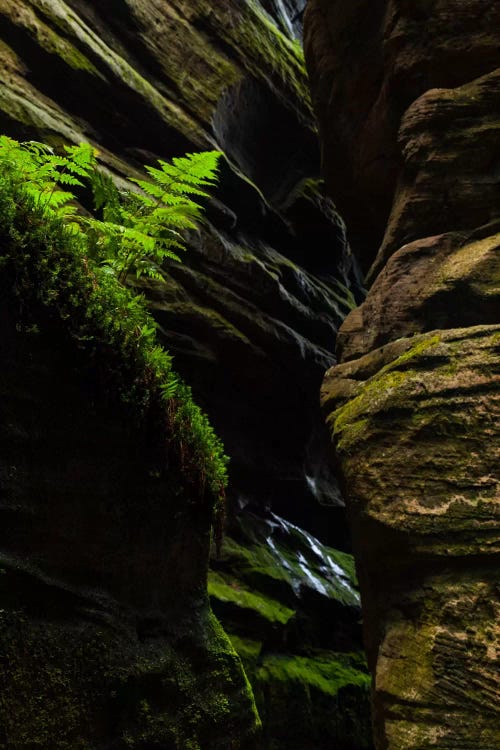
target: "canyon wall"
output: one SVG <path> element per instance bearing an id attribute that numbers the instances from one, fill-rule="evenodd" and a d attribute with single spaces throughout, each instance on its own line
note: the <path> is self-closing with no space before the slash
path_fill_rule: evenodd
<path id="1" fill-rule="evenodd" d="M 207 224 L 191 237 L 183 264 L 170 264 L 165 282 L 140 282 L 159 325 L 158 335 L 174 356 L 174 364 L 212 420 L 231 458 L 228 497 L 228 537 L 207 581 L 211 605 L 227 629 L 250 675 L 263 722 L 263 747 L 302 750 L 335 747 L 351 750 L 370 747 L 368 677 L 361 645 L 360 608 L 340 492 L 326 455 L 323 424 L 317 397 L 325 369 L 334 364 L 333 344 L 338 326 L 363 295 L 356 264 L 346 241 L 344 225 L 319 180 L 319 148 L 300 42 L 302 2 L 291 0 L 218 0 L 136 0 L 97 2 L 81 0 L 0 0 L 0 130 L 15 138 L 45 141 L 57 149 L 67 142 L 89 141 L 99 148 L 99 162 L 123 185 L 147 163 L 201 149 L 219 148 L 224 153 L 219 190 L 207 207 Z M 88 395 L 80 380 L 59 404 L 54 389 L 38 393 L 34 373 L 20 395 L 19 410 L 33 390 L 41 425 L 33 424 L 38 440 L 32 444 L 28 426 L 18 423 L 25 442 L 8 450 L 10 436 L 2 443 L 9 488 L 17 481 L 9 472 L 19 450 L 35 479 L 26 482 L 21 508 L 28 507 L 30 487 L 36 497 L 36 513 L 18 512 L 18 565 L 31 566 L 30 542 L 34 520 L 42 512 L 45 495 L 38 492 L 39 482 L 57 489 L 55 511 L 43 510 L 46 542 L 36 555 L 43 562 L 56 535 L 58 555 L 50 571 L 52 597 L 33 613 L 31 584 L 1 598 L 8 613 L 21 611 L 34 649 L 44 628 L 50 641 L 40 647 L 32 669 L 40 669 L 48 649 L 59 639 L 62 655 L 45 692 L 35 690 L 49 727 L 35 735 L 40 746 L 55 747 L 71 741 L 71 727 L 97 724 L 89 743 L 98 746 L 162 742 L 180 748 L 243 747 L 256 741 L 256 717 L 238 661 L 209 615 L 201 592 L 205 585 L 209 516 L 194 519 L 188 492 L 161 512 L 155 505 L 129 560 L 127 553 L 138 520 L 126 499 L 129 491 L 150 515 L 144 466 L 128 465 L 136 434 L 120 435 L 124 416 L 103 425 L 99 408 L 82 434 L 83 447 L 63 435 L 81 424 Z M 99 636 L 103 614 L 93 603 L 60 604 L 75 636 L 72 653 L 62 624 L 48 625 L 61 589 L 69 587 L 62 564 L 65 546 L 74 547 L 73 573 L 82 568 L 71 597 L 92 585 L 91 600 L 109 595 L 110 564 L 119 580 L 126 628 L 104 657 L 102 671 L 79 636 L 83 628 L 92 644 Z M 3 730 L 8 746 L 23 748 L 35 731 L 12 702 L 32 694 L 26 670 L 5 672 Z M 192 585 L 179 599 L 179 614 L 159 597 L 156 618 L 140 612 L 141 630 L 129 629 L 128 584 L 147 602 L 174 585 L 181 566 Z M 90 708 L 75 686 L 77 664 L 87 664 L 89 686 L 105 671 L 112 675 Z M 49 350 L 41 359 L 45 385 L 65 380 Z M 120 524 L 111 530 L 101 505 L 108 490 L 115 499 Z M 48 449 L 37 457 L 42 442 L 61 451 L 60 466 L 42 468 Z M 163 529 L 181 522 L 182 554 L 174 565 L 178 548 Z M 178 716 L 161 702 L 171 702 L 172 678 L 180 685 Z M 18 372 L 13 338 L 5 338 L 5 359 Z M 111 660 L 121 647 L 125 653 L 118 677 Z M 9 557 L 10 527 L 4 524 L 3 557 Z M 122 609 L 109 617 L 109 627 L 120 631 Z M 13 381 L 4 383 L 5 404 L 13 403 Z M 23 635 L 18 635 L 9 660 L 15 665 Z M 180 737 L 167 736 L 170 723 L 179 723 Z M 212 696 L 205 694 L 211 679 L 221 689 Z M 67 711 L 58 711 L 67 689 Z M 92 430 L 103 434 L 92 447 Z M 50 723 L 60 716 L 58 735 Z M 111 440 L 113 456 L 101 447 Z M 71 468 L 79 450 L 81 467 Z M 49 413 L 57 415 L 44 433 Z M 82 491 L 91 495 L 87 512 Z M 137 484 L 145 481 L 142 499 Z M 23 346 L 35 346 L 33 335 Z"/>
<path id="2" fill-rule="evenodd" d="M 499 5 L 479 0 L 375 1 L 309 0 L 305 21 L 305 48 L 315 108 L 319 116 L 324 166 L 329 188 L 347 223 L 349 239 L 366 272 L 369 289 L 366 301 L 349 315 L 339 332 L 337 350 L 340 364 L 327 371 L 321 398 L 348 504 L 363 605 L 365 640 L 372 675 L 375 741 L 380 750 L 472 747 L 493 750 L 500 744 L 499 724 L 500 686 L 498 675 L 499 620 L 498 562 L 500 505 L 498 488 L 500 341 L 500 220 L 499 207 L 500 104 Z"/>

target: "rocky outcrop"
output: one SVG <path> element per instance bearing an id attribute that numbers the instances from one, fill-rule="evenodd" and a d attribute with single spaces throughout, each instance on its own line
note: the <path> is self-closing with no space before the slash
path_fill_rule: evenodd
<path id="1" fill-rule="evenodd" d="M 457 228 L 476 226 L 476 215 L 466 224 L 467 212 L 477 211 L 484 198 L 480 224 L 494 208 L 494 194 L 488 192 L 496 168 L 490 159 L 495 141 L 495 114 L 488 111 L 498 89 L 486 79 L 498 66 L 498 29 L 500 8 L 483 0 L 435 0 L 358 2 L 309 0 L 305 38 L 305 47 L 312 84 L 314 105 L 319 119 L 325 174 L 332 194 L 349 228 L 350 239 L 367 271 L 380 247 L 381 256 L 376 265 L 377 273 L 387 256 L 388 231 L 394 232 L 395 191 L 403 162 L 412 169 L 405 184 L 396 191 L 400 206 L 413 214 L 415 223 L 411 228 L 409 216 L 399 227 L 400 234 L 391 243 L 392 252 L 406 242 L 424 235 L 417 219 L 423 215 L 417 193 L 429 200 L 427 217 L 429 234 Z M 482 122 L 481 137 L 470 129 L 472 120 Z M 446 132 L 451 121 L 455 123 L 451 133 Z M 413 201 L 405 190 L 414 190 Z"/>
<path id="2" fill-rule="evenodd" d="M 377 748 L 468 747 L 472 737 L 479 747 L 491 750 L 498 744 L 498 594 L 496 557 L 498 553 L 498 414 L 500 325 L 432 332 L 398 340 L 329 371 L 323 387 L 323 399 L 349 499 L 358 573 L 362 593 L 366 647 L 375 682 L 375 721 Z"/>
<path id="3" fill-rule="evenodd" d="M 300 2 L 234 2 L 130 0 L 121 4 L 32 0 L 20 3 L 7 0 L 0 7 L 0 52 L 4 74 L 0 90 L 0 129 L 15 137 L 40 139 L 58 145 L 63 140 L 94 142 L 101 151 L 101 161 L 122 178 L 135 173 L 145 163 L 202 148 L 219 147 L 225 154 L 219 193 L 209 210 L 210 227 L 193 244 L 182 266 L 172 267 L 169 281 L 149 291 L 165 343 L 176 358 L 176 364 L 215 423 L 232 459 L 230 494 L 235 501 L 272 505 L 281 514 L 294 513 L 294 521 L 311 524 L 311 508 L 318 508 L 317 534 L 339 522 L 338 538 L 345 534 L 340 514 L 322 513 L 310 479 L 316 479 L 322 504 L 339 505 L 339 495 L 316 438 L 321 422 L 316 396 L 324 369 L 333 363 L 332 343 L 337 328 L 360 294 L 342 224 L 331 202 L 320 193 L 316 127 L 310 104 L 301 47 L 289 29 L 300 30 Z"/>
<path id="4" fill-rule="evenodd" d="M 64 295 L 71 301 L 82 291 L 76 282 L 82 259 L 60 252 L 61 241 L 44 224 L 42 251 L 33 231 L 29 237 L 21 226 L 6 228 L 6 202 L 2 193 L 0 307 L 1 333 L 0 415 L 0 745 L 5 749 L 48 748 L 141 748 L 161 745 L 165 748 L 256 748 L 259 723 L 252 694 L 236 653 L 210 609 L 206 589 L 212 501 L 209 493 L 172 453 L 164 436 L 169 414 L 148 409 L 144 413 L 122 400 L 109 376 L 116 364 L 127 379 L 131 364 L 120 348 L 120 328 L 106 338 L 88 313 L 86 335 L 75 336 L 74 317 L 60 312 Z M 52 275 L 51 295 L 34 269 L 42 267 Z M 23 223 L 35 224 L 32 212 Z M 186 431 L 186 447 L 192 438 Z"/>
<path id="5" fill-rule="evenodd" d="M 340 491 L 325 456 L 317 394 L 325 369 L 333 363 L 332 343 L 338 326 L 362 294 L 343 224 L 318 180 L 319 153 L 299 35 L 303 3 L 296 0 L 220 0 L 132 0 L 98 3 L 81 0 L 5 0 L 0 3 L 0 131 L 19 138 L 43 140 L 57 148 L 67 141 L 90 141 L 100 149 L 100 161 L 120 181 L 137 174 L 143 164 L 204 148 L 220 148 L 225 154 L 218 193 L 207 209 L 208 222 L 200 234 L 192 236 L 184 264 L 171 265 L 166 283 L 143 283 L 162 341 L 175 356 L 175 364 L 209 414 L 231 457 L 229 499 L 231 534 L 223 554 L 233 543 L 266 556 L 272 529 L 265 506 L 330 542 L 347 546 Z M 325 610 L 354 631 L 350 639 L 341 638 L 334 623 L 328 642 L 312 635 L 298 652 L 252 632 L 246 609 L 233 633 L 241 656 L 246 657 L 242 642 L 252 641 L 252 653 L 260 655 L 247 666 L 263 686 L 262 664 L 269 664 L 273 695 L 267 701 L 265 736 L 268 744 L 292 742 L 289 705 L 301 703 L 298 738 L 316 737 L 318 742 L 365 746 L 367 719 L 366 678 L 360 654 L 358 610 L 327 595 L 312 611 L 310 629 Z M 182 686 L 179 748 L 190 747 L 187 694 L 204 706 L 200 691 L 211 674 L 226 685 L 225 661 L 239 674 L 233 653 L 206 659 L 206 608 L 186 594 L 181 609 L 193 610 L 193 631 L 164 636 L 166 614 L 160 614 L 158 649 L 186 648 L 187 677 L 179 674 L 175 655 L 164 666 Z M 158 703 L 165 675 L 158 663 L 134 683 L 136 664 L 124 677 L 136 703 L 126 703 L 127 711 L 144 717 L 134 730 L 117 723 L 118 730 L 147 745 L 156 735 L 145 728 L 150 705 L 155 726 L 175 720 Z M 272 595 L 265 580 L 249 582 L 231 555 L 215 573 L 224 578 L 224 591 L 251 588 L 255 601 Z M 205 710 L 192 709 L 192 733 L 203 749 L 218 747 L 217 731 L 204 733 Z M 106 576 L 106 544 L 118 545 L 122 532 L 129 540 L 131 519 L 112 538 L 105 533 L 107 519 L 103 517 L 99 553 L 104 558 L 96 576 Z M 251 722 L 252 712 L 237 691 L 226 715 L 233 739 L 233 709 Z M 183 565 L 204 566 L 205 540 L 182 557 Z M 294 611 L 305 608 L 289 583 L 281 605 Z M 260 513 L 263 531 L 255 541 L 240 533 Z M 60 549 L 79 535 L 76 524 L 70 533 L 61 519 Z M 118 576 L 128 575 L 130 561 L 124 553 L 114 560 Z M 217 692 L 207 704 L 206 713 L 221 716 L 224 688 L 217 708 Z M 157 579 L 161 589 L 180 569 L 169 556 L 172 571 Z M 146 600 L 157 589 L 137 571 Z M 292 544 L 287 554 L 297 568 L 303 549 Z M 83 561 L 83 532 L 75 551 L 75 571 Z M 130 633 L 130 663 L 143 652 Z M 166 519 L 151 517 L 152 533 L 159 534 Z M 212 588 L 213 605 L 225 619 L 227 608 L 219 606 Z M 191 527 L 187 522 L 183 544 L 190 545 Z M 252 731 L 241 724 L 241 742 Z M 199 597 L 202 578 L 194 577 Z M 311 690 L 322 708 L 314 709 Z M 103 484 L 96 467 L 95 486 Z M 14 685 L 10 672 L 4 687 Z M 96 664 L 95 681 L 103 677 Z M 165 732 L 156 740 L 168 744 Z M 63 476 L 65 487 L 74 475 Z M 118 629 L 121 614 L 112 621 Z"/>
<path id="6" fill-rule="evenodd" d="M 363 606 L 365 637 L 372 678 L 376 748 L 391 750 L 479 747 L 492 750 L 500 743 L 498 710 L 500 691 L 497 668 L 499 642 L 497 564 L 500 501 L 498 487 L 498 422 L 500 303 L 498 169 L 500 106 L 498 67 L 499 8 L 485 2 L 330 2 L 311 0 L 306 15 L 306 51 L 312 79 L 313 97 L 321 122 L 325 166 L 331 192 L 348 221 L 348 232 L 372 283 L 366 302 L 350 314 L 338 334 L 339 365 L 328 370 L 321 394 L 349 507 Z"/>

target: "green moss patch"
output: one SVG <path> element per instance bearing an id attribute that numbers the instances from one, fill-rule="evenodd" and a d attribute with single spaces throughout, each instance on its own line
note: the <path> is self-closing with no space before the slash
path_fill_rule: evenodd
<path id="1" fill-rule="evenodd" d="M 0 724 L 5 747 L 20 748 L 60 748 L 64 750 L 84 750 L 111 745 L 120 749 L 149 747 L 233 750 L 255 747 L 255 736 L 260 724 L 250 686 L 242 673 L 238 657 L 214 616 L 210 614 L 200 630 L 193 628 L 180 645 L 160 637 L 141 642 L 134 631 L 128 632 L 121 623 L 111 627 L 90 622 L 36 622 L 19 613 L 0 611 L 0 644 L 2 656 L 2 669 L 0 675 Z"/>
<path id="2" fill-rule="evenodd" d="M 232 644 L 242 661 L 244 666 L 248 673 L 253 673 L 262 649 L 262 642 L 257 640 L 240 636 L 228 631 L 228 635 Z"/>
<path id="3" fill-rule="evenodd" d="M 257 672 L 257 680 L 262 681 L 299 682 L 311 688 L 334 697 L 342 687 L 353 685 L 369 690 L 371 679 L 366 670 L 366 665 L 360 655 L 329 652 L 324 652 L 314 657 L 279 655 L 267 655 Z"/>
<path id="4" fill-rule="evenodd" d="M 349 606 L 359 606 L 359 598 L 353 560 L 352 556 L 323 545 L 299 528 L 289 524 L 288 544 L 270 537 L 244 545 L 231 538 L 226 538 L 222 552 L 222 561 L 229 565 L 232 571 L 253 590 L 257 588 L 285 602 L 290 606 L 307 590 L 314 591 L 319 595 Z"/>
<path id="5" fill-rule="evenodd" d="M 396 359 L 383 367 L 380 371 L 361 386 L 357 395 L 332 413 L 328 418 L 327 422 L 331 426 L 338 450 L 342 452 L 348 452 L 367 435 L 371 434 L 372 422 L 371 415 L 375 413 L 377 418 L 385 403 L 393 398 L 394 391 L 401 388 L 405 382 L 412 379 L 416 371 L 410 366 L 419 363 L 420 358 L 440 343 L 440 338 L 437 334 L 429 337 L 419 337 L 418 341 Z"/>
<path id="6" fill-rule="evenodd" d="M 270 622 L 285 625 L 295 613 L 293 609 L 288 608 L 277 601 L 259 592 L 250 590 L 234 577 L 210 571 L 208 581 L 208 590 L 210 597 L 223 602 L 230 602 L 243 609 L 252 610 Z"/>

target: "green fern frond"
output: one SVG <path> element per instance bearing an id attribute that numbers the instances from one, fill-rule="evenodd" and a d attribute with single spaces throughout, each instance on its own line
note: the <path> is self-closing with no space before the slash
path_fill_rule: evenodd
<path id="1" fill-rule="evenodd" d="M 46 144 L 36 141 L 32 140 L 30 141 L 26 141 L 21 144 L 19 144 L 23 150 L 34 155 L 39 156 L 53 155 L 54 153 L 53 148 Z"/>
<path id="2" fill-rule="evenodd" d="M 84 187 L 84 183 L 79 180 L 71 174 L 65 173 L 61 173 L 58 179 L 59 183 L 64 185 L 77 186 Z"/>
<path id="3" fill-rule="evenodd" d="M 73 200 L 74 200 L 74 195 L 70 192 L 59 190 L 55 190 L 50 194 L 48 195 L 44 208 L 49 208 L 53 209 L 58 208 L 63 205 Z"/>
<path id="4" fill-rule="evenodd" d="M 222 504 L 227 477 L 227 458 L 206 417 L 192 402 L 190 389 L 173 376 L 170 356 L 160 347 L 155 347 L 155 331 L 147 312 L 143 298 L 123 288 L 128 277 L 145 275 L 157 280 L 164 278 L 166 259 L 179 260 L 178 252 L 185 250 L 185 230 L 197 227 L 203 215 L 198 198 L 205 198 L 215 183 L 219 154 L 214 152 L 177 158 L 170 165 L 165 162 L 146 170 L 151 180 L 134 181 L 143 193 L 119 192 L 109 177 L 96 168 L 96 152 L 90 145 L 68 146 L 63 155 L 54 153 L 52 148 L 34 141 L 22 143 L 0 134 L 0 183 L 6 189 L 10 203 L 4 201 L 0 219 L 4 224 L 12 220 L 18 207 L 22 207 L 28 239 L 33 226 L 37 240 L 32 248 L 26 243 L 24 248 L 30 255 L 37 250 L 40 237 L 45 235 L 47 251 L 40 266 L 41 287 L 35 286 L 35 293 L 49 305 L 57 298 L 57 314 L 68 317 L 76 310 L 83 313 L 84 325 L 74 333 L 79 341 L 93 340 L 88 331 L 88 321 L 92 320 L 104 329 L 111 345 L 122 335 L 122 344 L 129 352 L 144 354 L 145 367 L 134 380 L 133 387 L 122 394 L 124 399 L 136 401 L 136 385 L 142 373 L 165 400 L 176 399 L 169 406 L 169 416 L 174 438 L 181 446 L 182 461 L 186 460 L 185 444 L 189 447 L 186 469 L 197 471 L 203 482 L 202 493 L 206 482 L 215 496 L 218 508 Z M 91 184 L 98 216 L 83 215 L 73 194 L 68 188 L 85 186 Z M 60 254 L 59 241 L 80 257 L 74 269 L 68 263 L 69 254 Z M 60 275 L 64 263 L 65 290 L 61 284 L 55 289 L 52 281 Z M 111 304 L 105 304 L 104 290 L 112 290 Z M 80 300 L 77 288 L 83 278 L 85 282 Z M 71 304 L 65 307 L 63 290 Z"/>
<path id="5" fill-rule="evenodd" d="M 154 183 L 145 180 L 132 178 L 131 181 L 138 185 L 146 194 L 161 200 L 162 196 L 165 194 L 165 190 L 160 186 Z M 147 167 L 145 168 L 149 171 Z"/>

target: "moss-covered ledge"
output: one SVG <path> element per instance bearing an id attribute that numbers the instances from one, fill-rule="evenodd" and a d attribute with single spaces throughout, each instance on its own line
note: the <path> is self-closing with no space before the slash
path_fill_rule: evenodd
<path id="1" fill-rule="evenodd" d="M 155 747 L 177 750 L 230 750 L 256 747 L 259 723 L 252 695 L 238 656 L 210 610 L 206 588 L 210 527 L 217 494 L 216 469 L 220 454 L 216 437 L 184 386 L 167 400 L 162 389 L 170 367 L 140 331 L 149 319 L 127 292 L 93 265 L 64 226 L 13 194 L 5 183 L 0 192 L 0 362 L 0 655 L 0 745 L 21 750 L 28 747 L 97 750 Z"/>

